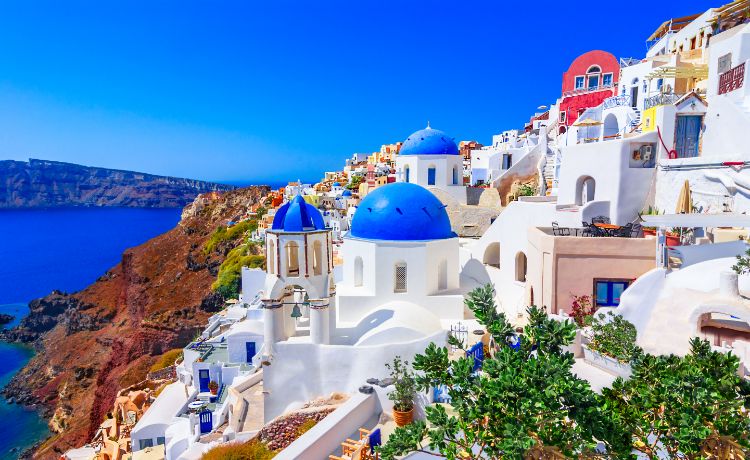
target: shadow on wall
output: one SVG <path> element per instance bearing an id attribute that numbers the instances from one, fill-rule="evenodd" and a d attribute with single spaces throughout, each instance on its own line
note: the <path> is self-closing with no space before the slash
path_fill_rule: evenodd
<path id="1" fill-rule="evenodd" d="M 381 309 L 371 313 L 361 320 L 356 326 L 349 328 L 337 328 L 335 335 L 332 339 L 333 344 L 338 345 L 353 345 L 358 342 L 363 335 L 369 331 L 377 327 L 394 316 L 394 310 Z"/>
<path id="2" fill-rule="evenodd" d="M 481 285 L 483 285 L 491 282 L 490 277 L 484 264 L 480 260 L 472 258 L 466 262 L 461 271 L 461 276 L 465 276 L 475 281 Z"/>

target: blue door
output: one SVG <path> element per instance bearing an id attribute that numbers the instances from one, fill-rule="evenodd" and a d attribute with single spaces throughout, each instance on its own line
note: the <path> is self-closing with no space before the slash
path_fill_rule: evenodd
<path id="1" fill-rule="evenodd" d="M 678 116 L 676 130 L 676 150 L 678 158 L 684 158 L 697 157 L 699 154 L 699 141 L 702 122 L 702 116 Z"/>
<path id="2" fill-rule="evenodd" d="M 209 370 L 205 369 L 201 370 L 199 370 L 199 388 L 200 392 L 208 392 L 209 390 L 209 385 L 210 379 L 209 374 Z"/>
<path id="3" fill-rule="evenodd" d="M 247 364 L 252 362 L 252 358 L 254 357 L 256 353 L 256 349 L 255 342 L 246 342 L 246 360 Z"/>
<path id="4" fill-rule="evenodd" d="M 212 432 L 212 412 L 207 410 L 199 413 L 200 431 L 201 434 L 208 433 Z"/>
<path id="5" fill-rule="evenodd" d="M 436 181 L 436 169 L 433 167 L 429 168 L 428 169 L 428 185 L 435 185 Z"/>

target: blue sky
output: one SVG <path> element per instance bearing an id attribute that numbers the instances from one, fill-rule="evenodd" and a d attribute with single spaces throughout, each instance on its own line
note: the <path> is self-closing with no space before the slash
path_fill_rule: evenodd
<path id="1" fill-rule="evenodd" d="M 40 158 L 210 180 L 256 182 L 296 179 L 317 180 L 324 171 L 338 168 L 352 152 L 371 152 L 382 144 L 402 140 L 429 121 L 458 140 L 475 139 L 488 144 L 493 133 L 521 126 L 540 104 L 551 104 L 560 93 L 562 74 L 576 56 L 591 49 L 604 49 L 620 57 L 644 57 L 646 37 L 665 19 L 703 11 L 722 2 L 701 0 L 652 2 L 646 7 L 609 2 L 578 8 L 570 2 L 488 1 L 433 2 L 402 1 L 173 1 L 84 2 L 74 1 L 4 2 L 0 9 L 0 159 Z"/>

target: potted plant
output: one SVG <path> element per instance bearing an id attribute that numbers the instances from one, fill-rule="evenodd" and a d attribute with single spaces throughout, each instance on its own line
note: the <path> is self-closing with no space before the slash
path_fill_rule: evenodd
<path id="1" fill-rule="evenodd" d="M 584 327 L 590 323 L 595 309 L 592 302 L 591 296 L 585 295 L 573 296 L 570 316 L 571 316 L 579 327 Z"/>
<path id="2" fill-rule="evenodd" d="M 212 381 L 209 382 L 208 387 L 212 395 L 216 395 L 218 390 L 219 386 L 217 382 L 212 380 Z"/>
<path id="3" fill-rule="evenodd" d="M 680 246 L 681 244 L 680 234 L 674 229 L 670 229 L 669 231 L 665 232 L 666 240 L 666 245 L 669 246 Z"/>
<path id="4" fill-rule="evenodd" d="M 388 398 L 394 403 L 393 414 L 396 425 L 400 427 L 405 426 L 411 423 L 413 419 L 414 405 L 414 398 L 416 394 L 416 383 L 407 361 L 402 360 L 400 356 L 396 356 L 391 364 L 386 364 L 386 368 L 390 371 L 390 375 L 394 385 L 394 390 L 388 394 Z"/>
<path id="5" fill-rule="evenodd" d="M 655 207 L 649 206 L 647 210 L 643 211 L 640 215 L 642 221 L 642 216 L 647 215 L 660 215 L 659 209 Z M 656 228 L 654 227 L 643 226 L 642 229 L 644 237 L 647 236 L 656 236 Z"/>
<path id="6" fill-rule="evenodd" d="M 589 343 L 583 346 L 585 360 L 591 364 L 616 375 L 627 378 L 632 374 L 630 362 L 642 354 L 642 349 L 636 345 L 637 331 L 634 325 L 619 315 L 615 315 L 611 311 L 606 314 L 596 315 L 591 322 L 591 333 Z"/>

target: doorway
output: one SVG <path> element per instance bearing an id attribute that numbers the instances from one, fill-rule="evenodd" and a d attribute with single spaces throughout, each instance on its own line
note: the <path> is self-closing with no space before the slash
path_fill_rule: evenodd
<path id="1" fill-rule="evenodd" d="M 684 115 L 677 117 L 675 139 L 676 144 L 675 148 L 678 158 L 684 158 L 697 157 L 699 154 L 699 142 L 703 116 L 697 115 Z"/>
<path id="2" fill-rule="evenodd" d="M 206 392 L 210 391 L 209 386 L 210 378 L 208 369 L 200 369 L 199 372 L 199 388 L 200 392 Z"/>

